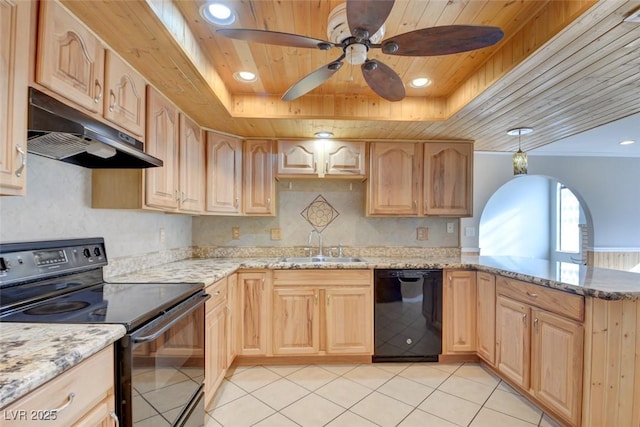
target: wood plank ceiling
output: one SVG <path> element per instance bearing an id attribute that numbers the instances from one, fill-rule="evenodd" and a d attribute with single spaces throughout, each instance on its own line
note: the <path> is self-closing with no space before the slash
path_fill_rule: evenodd
<path id="1" fill-rule="evenodd" d="M 508 129 L 521 126 L 534 127 L 534 133 L 523 138 L 524 150 L 535 148 L 632 114 L 640 112 L 640 24 L 623 20 L 640 8 L 640 0 L 550 0 L 397 0 L 387 21 L 385 38 L 417 29 L 442 25 L 463 24 L 500 26 L 506 37 L 495 46 L 471 52 L 437 57 L 411 58 L 385 55 L 376 50 L 369 51 L 369 58 L 377 58 L 393 68 L 407 84 L 413 77 L 426 76 L 434 82 L 425 89 L 407 88 L 407 98 L 394 103 L 380 99 L 366 85 L 358 67 L 347 64 L 327 82 L 308 94 L 292 102 L 281 101 L 279 96 L 300 78 L 339 56 L 340 50 L 298 49 L 225 39 L 215 34 L 215 27 L 205 22 L 199 12 L 205 0 L 91 1 L 63 0 L 64 4 L 90 26 L 107 43 L 202 126 L 247 138 L 307 138 L 324 129 L 343 139 L 400 140 L 463 139 L 475 141 L 475 150 L 514 151 L 518 141 L 505 134 Z M 239 0 L 227 2 L 239 13 L 234 28 L 266 29 L 326 39 L 327 16 L 340 0 Z M 233 73 L 242 69 L 255 72 L 259 79 L 251 85 L 234 80 Z"/>

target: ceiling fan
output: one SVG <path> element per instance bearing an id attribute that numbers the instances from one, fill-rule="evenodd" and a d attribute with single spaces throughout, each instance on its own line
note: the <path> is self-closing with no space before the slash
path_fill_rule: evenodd
<path id="1" fill-rule="evenodd" d="M 319 68 L 301 79 L 288 89 L 282 97 L 283 101 L 291 101 L 307 93 L 322 84 L 341 68 L 345 59 L 351 64 L 360 65 L 365 81 L 373 91 L 383 98 L 390 101 L 401 101 L 405 96 L 405 89 L 400 77 L 393 69 L 376 59 L 367 59 L 368 49 L 379 48 L 384 54 L 406 56 L 437 56 L 469 51 L 490 46 L 501 40 L 505 34 L 500 28 L 487 26 L 457 25 L 442 26 L 420 29 L 391 37 L 378 43 L 384 30 L 383 26 L 393 7 L 395 0 L 346 0 L 346 20 L 343 25 L 348 26 L 347 31 L 331 31 L 340 26 L 330 19 L 330 27 L 328 33 L 336 35 L 329 37 L 334 41 L 327 41 L 300 35 L 266 30 L 246 29 L 220 29 L 216 32 L 226 37 L 240 40 L 293 47 L 327 50 L 335 47 L 343 50 L 342 54 L 335 60 Z M 345 5 L 337 7 L 332 14 L 341 7 L 344 12 Z"/>

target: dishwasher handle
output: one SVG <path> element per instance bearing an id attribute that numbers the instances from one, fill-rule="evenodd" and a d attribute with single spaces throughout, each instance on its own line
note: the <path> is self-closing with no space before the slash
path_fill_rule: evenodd
<path id="1" fill-rule="evenodd" d="M 153 341 L 159 337 L 163 333 L 175 325 L 180 320 L 200 307 L 211 297 L 206 292 L 200 292 L 178 306 L 169 311 L 165 312 L 161 317 L 157 319 L 150 325 L 138 331 L 132 335 L 132 340 L 135 344 Z"/>

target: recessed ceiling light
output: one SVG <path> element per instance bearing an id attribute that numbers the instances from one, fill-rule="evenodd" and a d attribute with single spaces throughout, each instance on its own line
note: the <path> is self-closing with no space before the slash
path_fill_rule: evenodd
<path id="1" fill-rule="evenodd" d="M 326 131 L 319 131 L 314 134 L 315 137 L 323 139 L 329 138 L 333 137 L 333 133 Z"/>
<path id="2" fill-rule="evenodd" d="M 240 71 L 233 74 L 234 78 L 239 81 L 244 82 L 253 82 L 257 80 L 257 78 L 256 74 L 248 71 Z"/>
<path id="3" fill-rule="evenodd" d="M 618 143 L 621 145 L 630 145 L 636 142 L 633 140 L 625 140 Z"/>
<path id="4" fill-rule="evenodd" d="M 416 78 L 410 81 L 409 85 L 414 88 L 422 88 L 428 86 L 432 83 L 431 80 L 425 77 L 420 77 L 422 78 Z"/>
<path id="5" fill-rule="evenodd" d="M 229 25 L 235 22 L 236 16 L 234 11 L 228 6 L 222 3 L 216 2 L 206 3 L 201 9 L 202 16 L 210 22 L 216 25 Z"/>

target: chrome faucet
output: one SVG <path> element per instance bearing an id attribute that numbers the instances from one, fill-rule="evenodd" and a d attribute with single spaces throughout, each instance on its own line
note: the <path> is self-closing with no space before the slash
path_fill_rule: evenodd
<path id="1" fill-rule="evenodd" d="M 311 247 L 311 243 L 314 232 L 318 237 L 318 251 L 317 256 L 323 256 L 323 242 L 321 232 L 315 229 L 312 229 L 309 234 L 308 241 L 309 246 Z M 313 256 L 313 254 L 311 251 L 310 255 Z"/>

